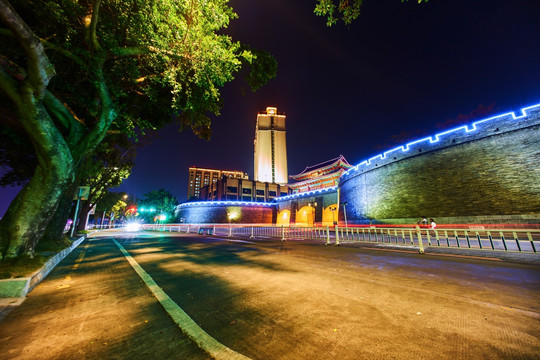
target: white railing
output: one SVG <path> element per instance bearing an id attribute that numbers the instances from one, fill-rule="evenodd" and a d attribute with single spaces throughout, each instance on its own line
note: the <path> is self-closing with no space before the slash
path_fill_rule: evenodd
<path id="1" fill-rule="evenodd" d="M 454 228 L 434 229 L 415 227 L 404 228 L 400 227 L 336 227 L 336 243 L 347 241 L 354 241 L 396 244 L 409 244 L 413 246 L 418 246 L 420 252 L 424 252 L 424 246 L 454 248 L 507 251 L 537 253 L 538 246 L 540 242 L 540 229 L 510 229 L 498 228 L 490 229 L 488 224 L 480 226 L 470 226 L 470 228 Z"/>
<path id="2" fill-rule="evenodd" d="M 336 226 L 332 228 L 328 226 L 316 227 L 304 227 L 249 224 L 146 224 L 141 226 L 145 230 L 174 232 L 192 234 L 248 237 L 252 239 L 257 238 L 278 238 L 282 241 L 289 239 L 302 239 L 319 240 L 327 245 L 332 244 L 339 245 L 344 242 L 360 242 L 415 246 L 422 254 L 425 247 L 456 248 L 502 251 L 537 253 L 540 244 L 540 229 L 512 229 L 496 228 L 490 229 L 488 225 L 463 226 L 454 228 L 434 229 L 415 227 L 374 226 L 350 227 Z"/>

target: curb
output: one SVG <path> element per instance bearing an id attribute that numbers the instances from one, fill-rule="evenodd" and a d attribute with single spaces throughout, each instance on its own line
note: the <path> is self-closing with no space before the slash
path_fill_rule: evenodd
<path id="1" fill-rule="evenodd" d="M 72 245 L 58 253 L 46 262 L 42 268 L 38 270 L 28 277 L 9 279 L 4 279 L 0 280 L 0 298 L 23 298 L 49 274 L 53 270 L 55 266 L 74 250 L 79 244 L 85 240 L 86 236 L 82 236 L 82 237 L 74 241 Z"/>

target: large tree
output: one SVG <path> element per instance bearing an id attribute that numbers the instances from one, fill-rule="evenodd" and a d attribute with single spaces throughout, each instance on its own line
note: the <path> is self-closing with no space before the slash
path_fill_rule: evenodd
<path id="1" fill-rule="evenodd" d="M 111 129 L 136 135 L 142 129 L 154 128 L 172 119 L 175 113 L 182 128 L 189 127 L 198 135 L 208 138 L 210 126 L 208 112 L 218 115 L 221 105 L 219 89 L 228 82 L 241 67 L 257 61 L 255 53 L 219 32 L 236 16 L 225 0 L 185 0 L 55 0 L 15 1 L 0 0 L 0 57 L 0 107 L 10 116 L 0 116 L 2 124 L 22 131 L 32 145 L 36 161 L 35 171 L 31 179 L 14 200 L 0 223 L 0 259 L 26 253 L 33 254 L 34 248 L 62 201 L 64 209 L 77 183 L 77 175 L 81 165 Z M 251 79 L 266 81 L 274 75 L 270 70 L 264 77 L 252 75 Z"/>

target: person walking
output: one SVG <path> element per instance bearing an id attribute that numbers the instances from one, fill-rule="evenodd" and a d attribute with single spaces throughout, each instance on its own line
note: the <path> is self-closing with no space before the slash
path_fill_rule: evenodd
<path id="1" fill-rule="evenodd" d="M 431 236 L 436 236 L 435 232 L 436 226 L 437 226 L 435 220 L 431 218 L 430 219 L 430 230 L 431 228 L 433 235 Z"/>
<path id="2" fill-rule="evenodd" d="M 416 223 L 418 224 L 416 225 L 420 225 L 420 227 L 426 226 L 428 225 L 428 221 L 426 217 L 427 216 L 422 216 L 422 219 Z"/>

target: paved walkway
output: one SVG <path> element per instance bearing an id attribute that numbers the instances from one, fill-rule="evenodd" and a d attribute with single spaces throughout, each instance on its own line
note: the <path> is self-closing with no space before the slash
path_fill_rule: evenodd
<path id="1" fill-rule="evenodd" d="M 241 341 L 242 353 L 249 354 L 251 345 L 275 354 L 269 357 L 252 350 L 252 358 L 288 358 L 307 359 L 310 353 L 330 350 L 338 354 L 350 342 L 369 356 L 376 354 L 383 359 L 395 344 L 388 339 L 402 339 L 399 343 L 415 352 L 413 358 L 421 358 L 421 344 L 433 340 L 424 336 L 419 327 L 432 326 L 435 336 L 448 336 L 447 327 L 467 330 L 468 336 L 482 336 L 473 329 L 501 330 L 515 342 L 516 334 L 527 334 L 520 346 L 511 345 L 505 354 L 529 359 L 530 349 L 540 348 L 538 336 L 531 338 L 526 321 L 518 331 L 505 321 L 505 316 L 527 319 L 538 325 L 538 309 L 531 312 L 491 305 L 482 298 L 488 286 L 484 283 L 473 284 L 474 299 L 465 300 L 458 291 L 452 296 L 448 289 L 442 298 L 435 288 L 436 281 L 423 273 L 419 283 L 404 276 L 405 282 L 396 284 L 373 270 L 380 265 L 364 254 L 360 258 L 369 281 L 349 266 L 336 265 L 343 253 L 337 249 L 320 250 L 321 242 L 305 241 L 315 247 L 306 250 L 292 245 L 303 241 L 290 239 L 284 247 L 278 239 L 270 239 L 261 250 L 250 249 L 246 238 L 238 238 L 238 246 L 213 246 L 214 237 L 197 237 L 191 242 L 176 249 L 177 241 L 153 239 L 142 245 L 140 239 L 125 237 L 122 245 L 162 284 L 167 284 L 166 292 L 186 301 L 182 306 L 194 313 L 205 311 L 200 320 L 206 329 L 224 321 L 232 341 Z M 182 333 L 148 290 L 111 239 L 97 237 L 86 241 L 61 262 L 48 278 L 35 288 L 21 306 L 14 307 L 0 323 L 0 359 L 207 359 L 207 355 Z M 423 259 L 461 257 L 465 260 L 480 257 L 495 264 L 507 262 L 536 266 L 539 255 L 489 252 L 475 250 L 426 248 L 425 258 L 418 258 L 417 249 L 404 246 L 343 242 L 342 248 L 359 247 L 394 255 L 396 272 L 401 275 L 408 274 L 408 268 L 402 268 L 399 252 L 418 263 L 424 263 Z M 448 341 L 459 344 L 451 358 L 464 358 L 475 353 L 475 349 L 464 344 L 462 334 L 454 333 L 440 345 L 449 346 Z M 363 321 L 346 328 L 333 327 L 327 335 L 323 330 L 337 319 Z M 388 299 L 408 299 L 405 308 L 423 309 L 410 314 Z M 441 303 L 449 303 L 444 308 L 449 314 L 455 312 L 455 316 L 447 323 L 445 312 L 435 311 Z M 463 318 L 467 302 L 475 307 L 470 320 Z M 241 323 L 242 314 L 247 313 L 256 320 L 253 324 Z M 412 327 L 419 328 L 408 336 L 403 331 Z M 244 298 L 249 300 L 248 307 L 239 306 Z M 437 265 L 428 272 L 445 270 Z M 240 331 L 246 339 L 240 338 L 233 331 Z M 346 256 L 357 256 L 351 248 Z M 250 289 L 249 293 L 237 292 L 241 289 Z M 315 347 L 312 337 L 320 340 Z M 327 306 L 317 307 L 318 300 Z M 499 353 L 498 358 L 506 358 L 504 353 Z M 512 296 L 503 291 L 501 297 Z M 407 358 L 406 353 L 395 358 Z M 392 323 L 390 328 L 381 325 Z M 273 339 L 265 340 L 271 333 Z M 475 323 L 481 320 L 487 324 Z"/>
<path id="2" fill-rule="evenodd" d="M 0 359 L 172 359 L 208 359 L 206 355 L 178 329 L 144 285 L 111 239 L 91 239 L 85 241 L 58 265 L 41 284 L 29 293 L 25 302 L 11 311 L 0 323 Z"/>

